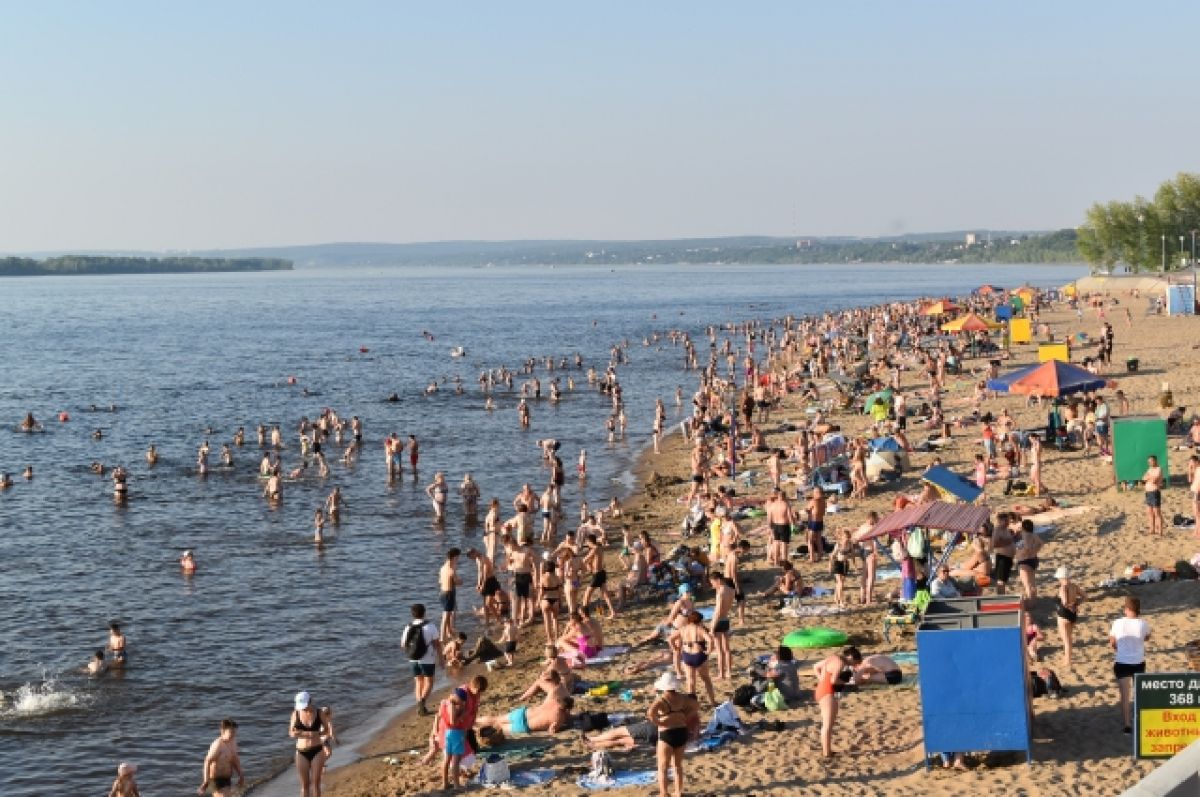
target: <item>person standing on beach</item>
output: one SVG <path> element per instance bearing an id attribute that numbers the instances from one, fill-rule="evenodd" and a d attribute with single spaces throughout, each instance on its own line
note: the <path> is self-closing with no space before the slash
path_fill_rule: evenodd
<path id="1" fill-rule="evenodd" d="M 457 586 L 461 584 L 461 580 L 458 576 L 456 571 L 457 561 L 462 552 L 456 547 L 447 550 L 445 562 L 440 569 L 439 578 L 440 601 L 443 611 L 441 620 L 440 637 L 444 642 L 453 638 L 456 632 L 454 618 L 457 608 Z"/>
<path id="2" fill-rule="evenodd" d="M 1190 458 L 1189 467 L 1193 469 L 1189 484 L 1191 494 L 1194 525 L 1193 537 L 1200 538 L 1200 457 L 1194 455 Z M 1192 429 L 1193 434 L 1199 429 L 1194 422 Z"/>
<path id="3" fill-rule="evenodd" d="M 1016 542 L 1010 526 L 1010 515 L 1006 512 L 1002 512 L 997 515 L 991 541 L 991 545 L 994 556 L 993 574 L 997 595 L 1005 593 L 1011 576 L 1016 549 Z"/>
<path id="4" fill-rule="evenodd" d="M 838 712 L 839 684 L 844 684 L 848 679 L 846 673 L 847 661 L 841 654 L 835 653 L 814 665 L 813 669 L 817 679 L 817 686 L 814 693 L 814 698 L 820 709 L 821 716 L 820 739 L 823 760 L 832 758 L 832 735 Z"/>
<path id="5" fill-rule="evenodd" d="M 775 487 L 763 507 L 771 532 L 772 538 L 769 546 L 767 560 L 769 564 L 779 565 L 788 560 L 788 546 L 790 545 L 792 529 L 795 519 L 790 504 L 779 487 Z"/>
<path id="6" fill-rule="evenodd" d="M 808 520 L 807 525 L 808 530 L 807 539 L 809 550 L 808 554 L 810 562 L 815 563 L 819 561 L 823 550 L 823 541 L 824 519 L 827 507 L 827 502 L 821 487 L 814 487 L 807 503 Z"/>
<path id="7" fill-rule="evenodd" d="M 415 697 L 420 715 L 426 716 L 431 713 L 425 703 L 431 691 L 437 662 L 441 656 L 440 637 L 438 630 L 426 621 L 426 606 L 418 603 L 411 606 L 412 621 L 405 628 L 401 636 L 401 644 L 405 651 L 412 668 Z"/>
<path id="8" fill-rule="evenodd" d="M 666 672 L 655 682 L 655 689 L 658 695 L 647 711 L 647 719 L 658 728 L 656 751 L 659 797 L 668 797 L 668 769 L 674 769 L 674 797 L 682 797 L 684 785 L 684 751 L 691 735 L 691 727 L 699 728 L 699 706 L 695 697 L 681 692 L 682 686 L 674 673 Z"/>
<path id="9" fill-rule="evenodd" d="M 236 739 L 237 723 L 229 718 L 221 720 L 219 737 L 212 742 L 204 761 L 202 771 L 203 780 L 196 794 L 210 793 L 215 797 L 233 797 L 232 778 L 235 773 L 238 779 L 238 789 L 242 788 L 245 782 Z"/>
<path id="10" fill-rule="evenodd" d="M 596 535 L 589 533 L 585 541 L 586 552 L 583 559 L 583 567 L 585 572 L 590 572 L 591 576 L 589 583 L 584 592 L 581 604 L 583 608 L 589 607 L 593 593 L 596 589 L 607 605 L 610 619 L 617 616 L 606 587 L 607 577 L 603 559 L 603 549 Z"/>
<path id="11" fill-rule="evenodd" d="M 1113 671 L 1118 683 L 1119 699 L 1123 722 L 1123 732 L 1129 735 L 1132 731 L 1132 708 L 1131 701 L 1133 675 L 1145 672 L 1145 642 L 1149 640 L 1151 635 L 1151 628 L 1148 622 L 1140 618 L 1140 599 L 1133 596 L 1126 596 L 1124 604 L 1123 617 L 1114 622 L 1109 635 L 1109 645 L 1115 653 Z"/>
<path id="12" fill-rule="evenodd" d="M 1161 509 L 1162 497 L 1162 491 L 1165 481 L 1162 470 L 1155 455 L 1147 456 L 1148 467 L 1142 478 L 1149 529 L 1148 533 L 1152 536 L 1161 536 L 1163 532 L 1163 518 Z"/>
<path id="13" fill-rule="evenodd" d="M 1071 581 L 1069 568 L 1061 565 L 1054 574 L 1059 583 L 1056 601 L 1056 620 L 1059 634 L 1063 647 L 1063 662 L 1065 669 L 1072 670 L 1073 631 L 1078 619 L 1078 610 L 1085 598 L 1082 589 Z"/>
<path id="14" fill-rule="evenodd" d="M 731 674 L 730 620 L 736 590 L 729 581 L 721 572 L 714 570 L 709 573 L 710 584 L 714 590 L 714 609 L 710 628 L 710 632 L 715 643 L 717 664 L 717 677 L 721 680 L 730 680 Z"/>

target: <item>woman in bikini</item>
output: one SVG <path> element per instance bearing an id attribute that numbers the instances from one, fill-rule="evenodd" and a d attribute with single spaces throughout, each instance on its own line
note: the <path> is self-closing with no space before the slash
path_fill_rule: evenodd
<path id="1" fill-rule="evenodd" d="M 1071 581 L 1069 570 L 1066 566 L 1060 566 L 1054 574 L 1059 583 L 1056 601 L 1056 618 L 1058 630 L 1063 646 L 1063 659 L 1065 668 L 1070 670 L 1072 666 L 1073 630 L 1078 620 L 1078 610 L 1085 598 L 1082 589 Z"/>
<path id="2" fill-rule="evenodd" d="M 849 571 L 851 551 L 851 534 L 849 528 L 841 528 L 836 533 L 835 542 L 830 561 L 830 571 L 835 581 L 835 591 L 834 595 L 836 604 L 839 608 L 845 608 L 847 604 L 844 593 L 846 577 Z"/>
<path id="3" fill-rule="evenodd" d="M 445 517 L 445 508 L 448 496 L 449 488 L 444 475 L 442 472 L 436 472 L 433 483 L 426 487 L 425 491 L 427 495 L 432 501 L 435 512 L 435 522 L 442 522 Z"/>
<path id="4" fill-rule="evenodd" d="M 699 707 L 695 697 L 680 693 L 680 683 L 675 673 L 667 672 L 660 677 L 654 686 L 660 694 L 647 710 L 647 718 L 659 729 L 656 747 L 659 793 L 659 797 L 667 797 L 668 769 L 674 768 L 674 797 L 682 797 L 684 777 L 683 764 L 684 750 L 691 735 L 690 728 L 699 729 Z"/>
<path id="5" fill-rule="evenodd" d="M 301 784 L 301 797 L 321 797 L 321 778 L 329 750 L 327 744 L 335 738 L 333 727 L 326 710 L 313 707 L 309 692 L 301 692 L 296 695 L 288 735 L 296 740 L 295 761 Z"/>
<path id="6" fill-rule="evenodd" d="M 1039 565 L 1039 560 L 1038 556 L 1043 544 L 1035 532 L 1032 521 L 1024 518 L 1021 522 L 1021 530 L 1018 537 L 1015 561 L 1024 599 L 1027 606 L 1031 606 L 1033 601 L 1037 600 L 1036 571 Z"/>
<path id="7" fill-rule="evenodd" d="M 707 663 L 709 651 L 715 649 L 716 643 L 709 631 L 704 625 L 702 617 L 699 612 L 694 610 L 688 613 L 686 625 L 671 634 L 670 641 L 673 647 L 677 646 L 680 651 L 680 660 L 682 664 L 687 693 L 695 694 L 697 677 L 704 683 L 710 703 L 716 706 L 715 691 Z"/>
<path id="8" fill-rule="evenodd" d="M 539 584 L 539 605 L 543 620 L 547 643 L 551 645 L 558 636 L 558 627 L 557 616 L 563 588 L 563 581 L 557 574 L 555 561 L 551 560 L 544 563 Z"/>

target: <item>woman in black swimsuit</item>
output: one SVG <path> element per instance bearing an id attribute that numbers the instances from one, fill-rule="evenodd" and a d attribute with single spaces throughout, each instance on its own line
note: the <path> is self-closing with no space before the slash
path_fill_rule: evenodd
<path id="1" fill-rule="evenodd" d="M 299 692 L 295 698 L 295 709 L 290 718 L 289 737 L 296 739 L 295 762 L 301 783 L 302 797 L 320 797 L 321 789 L 320 784 L 325 762 L 329 754 L 327 743 L 334 738 L 334 731 L 325 709 L 318 710 L 312 706 L 311 698 L 308 692 Z"/>
<path id="2" fill-rule="evenodd" d="M 539 605 L 541 612 L 548 644 L 553 644 L 558 637 L 558 625 L 557 620 L 558 606 L 562 596 L 563 581 L 556 573 L 556 561 L 550 560 L 543 563 L 539 586 Z"/>
<path id="3" fill-rule="evenodd" d="M 683 794 L 683 756 L 692 728 L 699 729 L 699 705 L 693 696 L 680 693 L 681 685 L 674 673 L 667 672 L 660 677 L 654 686 L 660 694 L 647 711 L 647 718 L 658 727 L 658 741 L 656 747 L 659 793 L 660 797 L 667 797 L 668 769 L 673 768 L 675 772 L 674 785 L 674 794 L 679 797 Z"/>
<path id="4" fill-rule="evenodd" d="M 715 692 L 707 662 L 710 650 L 715 648 L 715 641 L 703 622 L 702 616 L 698 611 L 692 610 L 686 614 L 686 623 L 680 628 L 672 632 L 669 638 L 669 643 L 673 649 L 679 649 L 687 689 L 690 694 L 696 694 L 697 681 L 703 682 L 710 701 L 715 706 Z"/>
<path id="5" fill-rule="evenodd" d="M 1078 619 L 1078 609 L 1084 598 L 1082 589 L 1070 580 L 1070 574 L 1067 567 L 1061 565 L 1054 574 L 1059 583 L 1056 599 L 1056 618 L 1058 630 L 1063 646 L 1063 659 L 1065 668 L 1069 670 L 1072 666 L 1073 629 Z"/>

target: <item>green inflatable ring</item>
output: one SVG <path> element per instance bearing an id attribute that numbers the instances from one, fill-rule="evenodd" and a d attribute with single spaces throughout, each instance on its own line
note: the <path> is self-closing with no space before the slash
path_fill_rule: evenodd
<path id="1" fill-rule="evenodd" d="M 755 518 L 764 517 L 766 514 L 765 510 L 760 509 L 752 509 L 746 512 L 746 516 L 750 518 Z"/>
<path id="2" fill-rule="evenodd" d="M 781 645 L 790 648 L 811 649 L 833 647 L 847 643 L 848 635 L 841 631 L 823 627 L 811 627 L 796 630 L 786 635 L 781 641 Z"/>

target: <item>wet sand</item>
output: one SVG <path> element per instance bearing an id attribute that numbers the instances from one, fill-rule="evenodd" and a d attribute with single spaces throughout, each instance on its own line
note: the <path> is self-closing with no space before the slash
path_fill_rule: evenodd
<path id="1" fill-rule="evenodd" d="M 1166 568 L 1200 550 L 1191 530 L 1170 529 L 1171 515 L 1192 513 L 1184 476 L 1188 453 L 1170 451 L 1171 486 L 1164 492 L 1165 537 L 1148 538 L 1141 493 L 1116 490 L 1111 465 L 1093 453 L 1061 452 L 1045 447 L 1044 480 L 1053 496 L 1094 510 L 1058 520 L 1046 535 L 1038 581 L 1041 596 L 1032 611 L 1043 633 L 1043 662 L 1057 671 L 1070 693 L 1061 699 L 1034 699 L 1033 766 L 1014 754 L 968 754 L 968 772 L 924 768 L 918 689 L 895 687 L 851 693 L 844 697 L 834 737 L 835 759 L 824 764 L 819 757 L 819 711 L 811 701 L 771 715 L 742 713 L 751 727 L 763 716 L 783 722 L 783 731 L 756 730 L 719 750 L 687 756 L 687 794 L 779 795 L 804 793 L 825 795 L 1008 793 L 1017 794 L 1118 794 L 1149 772 L 1154 763 L 1133 761 L 1130 736 L 1123 735 L 1106 635 L 1129 588 L 1099 588 L 1098 583 L 1137 562 Z M 1169 381 L 1177 405 L 1200 406 L 1200 319 L 1144 316 L 1146 300 L 1119 296 L 1122 308 L 1109 316 L 1116 330 L 1115 361 L 1108 373 L 1129 398 L 1133 415 L 1159 415 L 1160 383 Z M 779 616 L 774 601 L 752 597 L 772 584 L 772 570 L 765 563 L 765 537 L 751 535 L 754 549 L 742 568 L 750 600 L 746 627 L 734 627 L 734 681 L 718 685 L 719 700 L 749 678 L 739 677 L 756 655 L 771 652 L 786 632 L 815 622 L 844 630 L 867 652 L 914 651 L 912 632 L 881 641 L 881 603 L 826 617 L 797 619 Z M 436 766 L 420 767 L 411 751 L 424 751 L 431 721 L 410 712 L 398 717 L 360 749 L 362 761 L 328 772 L 324 794 L 335 797 L 427 794 L 439 791 Z M 674 434 L 659 453 L 642 457 L 637 483 L 644 485 L 656 474 L 654 488 L 641 487 L 625 506 L 636 530 L 647 529 L 664 552 L 677 544 L 684 507 L 675 499 L 687 493 L 687 448 Z M 1195 610 L 1200 592 L 1197 582 L 1165 582 L 1131 588 L 1143 600 L 1143 615 L 1154 627 L 1146 658 L 1149 671 L 1186 670 L 1185 643 L 1200 636 Z M 540 659 L 541 625 L 526 630 L 515 667 L 491 673 L 481 713 L 508 711 L 531 680 Z M 588 766 L 588 755 L 575 730 L 558 734 L 544 756 L 534 762 L 512 764 L 514 771 L 535 766 L 558 770 L 557 780 L 521 791 L 536 794 L 583 793 L 573 782 Z M 1074 670 L 1065 671 L 1053 618 L 1054 568 L 1066 563 L 1087 595 L 1076 630 Z M 637 693 L 630 704 L 615 697 L 579 700 L 588 711 L 645 711 L 655 672 L 624 678 L 621 667 L 650 655 L 652 648 L 585 671 L 584 679 L 618 680 Z M 914 493 L 916 478 L 934 455 L 917 453 L 901 482 L 873 486 L 866 501 L 843 501 L 844 513 L 827 517 L 827 535 L 839 526 L 857 527 L 872 508 L 886 515 L 898 490 Z M 605 625 L 606 644 L 626 644 L 647 631 L 666 613 L 664 604 L 635 608 Z M 939 453 L 949 467 L 966 474 L 979 447 L 977 426 L 957 432 L 954 444 Z M 985 402 L 983 410 L 1007 408 L 1022 428 L 1044 425 L 1044 408 L 1025 408 L 1023 397 L 1002 396 Z M 1073 311 L 1043 313 L 1058 336 L 1082 330 L 1096 337 L 1101 323 L 1091 310 L 1079 322 Z M 947 418 L 968 413 L 972 377 L 950 378 L 945 402 Z M 653 750 L 612 754 L 617 769 L 653 769 Z M 763 428 L 773 429 L 806 417 L 793 395 Z M 813 566 L 796 558 L 807 584 L 832 587 L 825 562 Z M 866 416 L 844 413 L 831 418 L 851 434 L 867 427 Z M 994 511 L 1026 499 L 1006 499 L 998 482 L 988 485 L 988 503 Z M 1014 347 L 1012 365 L 1036 361 L 1036 346 Z M 898 589 L 899 581 L 883 581 L 877 588 L 878 597 Z M 643 786 L 607 791 L 614 795 L 647 794 Z M 1126 357 L 1140 358 L 1139 372 L 1125 374 Z M 768 445 L 782 444 L 793 435 L 768 433 Z M 803 666 L 802 686 L 814 687 L 810 666 Z M 987 688 L 987 662 L 979 662 L 981 690 Z M 1123 307 L 1132 307 L 1133 327 L 1127 327 Z M 966 360 L 967 367 L 986 368 L 986 360 Z M 743 467 L 763 469 L 756 454 Z M 747 494 L 764 495 L 763 481 Z M 615 578 L 623 570 L 613 561 L 609 567 Z M 1114 416 L 1120 410 L 1106 390 Z"/>

